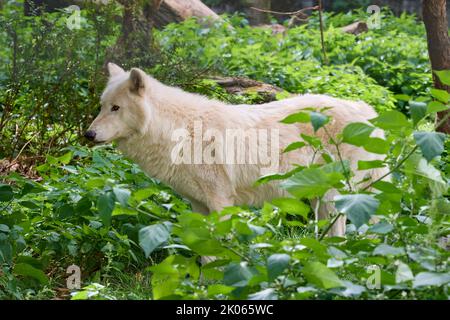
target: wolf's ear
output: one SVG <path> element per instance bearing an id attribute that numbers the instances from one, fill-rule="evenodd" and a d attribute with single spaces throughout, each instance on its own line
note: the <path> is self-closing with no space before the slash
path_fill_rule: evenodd
<path id="1" fill-rule="evenodd" d="M 130 91 L 138 95 L 143 95 L 143 93 L 145 89 L 145 73 L 141 70 L 137 68 L 132 68 L 130 72 Z"/>
<path id="2" fill-rule="evenodd" d="M 125 72 L 122 68 L 117 65 L 113 63 L 109 62 L 107 65 L 107 69 L 110 77 L 113 77 L 117 75 L 121 74 Z"/>

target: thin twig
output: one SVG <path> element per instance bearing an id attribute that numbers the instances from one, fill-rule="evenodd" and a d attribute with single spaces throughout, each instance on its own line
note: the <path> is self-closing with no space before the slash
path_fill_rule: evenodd
<path id="1" fill-rule="evenodd" d="M 342 213 L 338 213 L 333 219 L 327 227 L 320 236 L 319 241 L 323 239 L 327 234 L 329 231 L 337 221 L 343 214 Z"/>
<path id="2" fill-rule="evenodd" d="M 320 7 L 318 6 L 315 6 L 311 7 L 307 7 L 296 11 L 288 12 L 281 12 L 264 9 L 254 7 L 250 7 L 250 9 L 251 9 L 262 12 L 275 14 L 282 15 L 286 15 L 295 16 L 300 15 L 305 13 L 302 12 L 309 10 L 316 10 Z"/>
<path id="3" fill-rule="evenodd" d="M 320 27 L 321 43 L 324 59 L 323 63 L 326 65 L 328 65 L 328 58 L 327 58 L 325 45 L 324 38 L 324 30 L 322 14 L 322 9 L 323 9 L 321 0 L 319 0 L 319 17 Z"/>

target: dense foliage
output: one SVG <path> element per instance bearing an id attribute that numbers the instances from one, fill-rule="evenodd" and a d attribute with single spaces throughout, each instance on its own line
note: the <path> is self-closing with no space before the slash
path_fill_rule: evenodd
<path id="1" fill-rule="evenodd" d="M 369 124 L 350 124 L 338 137 L 332 137 L 335 149 L 344 143 L 360 146 L 371 152 L 388 156 L 385 161 L 358 162 L 358 171 L 383 166 L 392 170 L 391 180 L 374 181 L 369 189 L 364 183 L 352 185 L 347 182 L 352 174 L 345 159 L 333 159 L 315 136 L 303 136 L 303 142 L 292 145 L 289 149 L 311 145 L 324 164 L 301 167 L 283 176 L 265 176 L 258 183 L 279 179 L 294 198 L 278 199 L 259 208 L 232 208 L 206 216 L 191 212 L 190 204 L 161 183 L 144 175 L 140 169 L 108 146 L 89 148 L 77 145 L 77 136 L 95 113 L 104 80 L 101 69 L 107 50 L 117 37 L 118 25 L 111 22 L 118 11 L 113 7 L 101 14 L 83 10 L 83 29 L 67 31 L 64 21 L 65 13 L 47 14 L 41 17 L 23 17 L 16 7 L 6 6 L 1 17 L 7 28 L 1 31 L 0 67 L 1 137 L 0 156 L 37 155 L 45 157 L 36 168 L 40 181 L 35 181 L 14 172 L 0 178 L 0 299 L 31 299 L 59 297 L 78 299 L 193 299 L 204 298 L 219 299 L 448 299 L 450 278 L 448 237 L 450 230 L 448 190 L 449 169 L 445 135 L 433 131 L 433 120 L 436 112 L 448 108 L 450 97 L 445 91 L 431 90 L 431 79 L 423 27 L 410 16 L 395 17 L 385 12 L 382 28 L 356 36 L 340 32 L 339 27 L 363 17 L 365 13 L 326 15 L 326 43 L 329 65 L 323 65 L 317 19 L 313 16 L 308 24 L 290 29 L 284 34 L 273 35 L 271 30 L 251 28 L 242 17 L 234 16 L 212 26 L 202 26 L 193 20 L 171 25 L 155 34 L 157 56 L 151 64 L 140 66 L 163 80 L 213 97 L 242 102 L 253 102 L 253 96 L 238 97 L 227 94 L 207 79 L 210 74 L 241 75 L 275 84 L 292 93 L 312 92 L 363 100 L 375 106 L 381 115 Z M 350 222 L 346 238 L 322 236 L 333 221 L 316 221 L 309 201 L 320 199 L 333 187 L 342 193 L 336 200 L 337 214 L 346 214 Z M 317 130 L 326 130 L 328 118 L 318 110 L 297 114 L 284 121 L 286 126 L 296 122 L 308 122 Z M 67 268 L 74 264 L 81 267 L 83 290 L 73 290 L 71 297 L 66 287 Z M 376 126 L 387 131 L 386 140 L 369 137 Z M 217 256 L 216 260 L 201 266 L 199 256 Z M 450 74 L 441 73 L 442 81 L 449 81 Z M 228 214 L 232 219 L 222 221 L 220 217 Z"/>

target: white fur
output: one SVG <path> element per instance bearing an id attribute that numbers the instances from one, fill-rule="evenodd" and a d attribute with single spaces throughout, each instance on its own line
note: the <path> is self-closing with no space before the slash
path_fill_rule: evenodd
<path id="1" fill-rule="evenodd" d="M 280 123 L 281 119 L 304 108 L 312 107 L 316 108 L 331 107 L 325 113 L 332 115 L 332 120 L 327 126 L 328 132 L 335 137 L 349 122 L 364 122 L 377 116 L 373 108 L 363 102 L 348 101 L 324 95 L 299 95 L 292 98 L 260 105 L 230 105 L 163 84 L 138 69 L 131 70 L 135 79 L 131 81 L 129 72 L 125 72 L 116 65 L 110 64 L 110 80 L 102 96 L 102 110 L 89 129 L 97 133 L 96 140 L 100 142 L 117 141 L 119 149 L 140 165 L 148 175 L 160 179 L 192 202 L 194 211 L 205 213 L 222 209 L 227 206 L 246 205 L 262 206 L 264 202 L 279 197 L 290 196 L 274 182 L 255 187 L 254 183 L 261 175 L 261 164 L 182 164 L 176 165 L 172 163 L 171 153 L 177 142 L 171 138 L 175 129 L 184 128 L 191 131 L 194 121 L 202 121 L 204 128 L 213 128 L 224 133 L 226 129 L 270 128 L 279 130 L 280 173 L 292 169 L 293 164 L 309 165 L 312 160 L 312 150 L 307 147 L 288 153 L 280 152 L 290 143 L 301 140 L 299 136 L 300 132 L 310 135 L 314 135 L 310 124 L 289 125 Z M 375 155 L 355 146 L 343 144 L 340 150 L 343 158 L 349 160 L 353 169 L 356 169 L 357 161 L 381 159 L 379 155 Z M 358 171 L 352 182 L 357 182 L 369 173 L 373 179 L 378 177 L 385 172 L 381 169 L 369 171 Z M 345 219 L 341 219 L 331 231 L 332 235 L 343 235 L 345 231 Z M 316 133 L 332 153 L 336 156 L 336 149 L 328 144 L 328 138 L 322 128 Z M 325 218 L 333 207 L 329 205 L 321 205 L 318 218 Z M 112 105 L 119 105 L 121 109 L 117 112 L 110 111 Z M 372 136 L 383 137 L 383 132 L 375 130 Z M 138 91 L 133 89 L 137 82 L 142 85 Z M 326 197 L 329 201 L 335 192 L 329 192 Z M 319 155 L 314 162 L 321 161 Z"/>

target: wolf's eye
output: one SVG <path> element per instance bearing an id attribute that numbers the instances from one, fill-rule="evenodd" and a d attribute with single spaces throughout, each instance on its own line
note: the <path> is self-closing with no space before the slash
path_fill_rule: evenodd
<path id="1" fill-rule="evenodd" d="M 113 105 L 111 109 L 111 111 L 118 111 L 120 108 L 121 107 L 117 105 Z"/>

